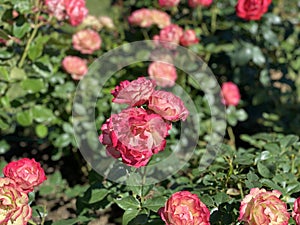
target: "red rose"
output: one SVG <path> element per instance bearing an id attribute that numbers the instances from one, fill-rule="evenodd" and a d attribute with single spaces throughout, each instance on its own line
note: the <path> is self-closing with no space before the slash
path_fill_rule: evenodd
<path id="1" fill-rule="evenodd" d="M 14 225 L 12 224 L 20 225 L 27 225 L 27 223 L 30 219 L 32 214 L 32 210 L 28 204 L 29 202 L 27 195 L 13 179 L 0 177 L 0 225 Z"/>
<path id="2" fill-rule="evenodd" d="M 181 0 L 158 0 L 159 5 L 162 7 L 173 7 L 178 5 L 180 1 Z"/>
<path id="3" fill-rule="evenodd" d="M 151 79 L 155 80 L 155 81 L 158 86 L 165 87 L 171 87 L 175 85 L 175 82 L 177 78 L 177 75 L 176 68 L 171 64 L 166 63 L 157 61 L 158 62 L 153 62 L 149 65 L 148 69 L 148 73 Z"/>
<path id="4" fill-rule="evenodd" d="M 160 115 L 165 119 L 174 122 L 180 120 L 186 120 L 187 117 L 189 113 L 181 99 L 170 92 L 162 91 L 154 91 L 149 100 L 149 103 L 148 108 L 152 110 L 156 113 Z"/>
<path id="5" fill-rule="evenodd" d="M 88 30 L 82 30 L 73 35 L 72 39 L 73 47 L 77 50 L 84 54 L 91 54 L 95 51 L 99 49 L 100 49 L 101 43 L 102 41 L 98 33 L 90 29 L 86 29 Z"/>
<path id="6" fill-rule="evenodd" d="M 164 222 L 168 225 L 209 225 L 210 212 L 204 203 L 202 203 L 196 194 L 193 194 L 187 191 L 181 191 L 176 193 L 175 193 L 168 199 L 163 208 L 159 209 L 158 212 Z"/>
<path id="7" fill-rule="evenodd" d="M 64 0 L 65 7 L 67 15 L 69 18 L 70 23 L 72 26 L 76 26 L 82 23 L 82 22 L 87 15 L 88 14 L 88 10 L 85 5 L 85 0 Z"/>
<path id="8" fill-rule="evenodd" d="M 194 8 L 195 7 L 199 6 L 203 6 L 207 7 L 211 5 L 213 1 L 214 0 L 189 0 L 188 3 L 189 6 Z"/>
<path id="9" fill-rule="evenodd" d="M 33 159 L 24 158 L 17 161 L 10 162 L 10 163 L 5 166 L 3 170 L 3 174 L 7 177 L 13 179 L 19 187 L 23 189 L 23 191 L 27 193 L 33 191 L 33 188 L 39 185 L 45 181 L 47 179 L 43 170 L 40 164 Z"/>
<path id="10" fill-rule="evenodd" d="M 267 12 L 268 8 L 272 1 L 273 0 L 238 0 L 236 7 L 236 10 L 237 16 L 246 20 L 259 20 L 263 15 L 263 14 Z"/>
<path id="11" fill-rule="evenodd" d="M 65 11 L 65 7 L 64 0 L 45 0 L 45 5 L 47 6 L 48 12 L 54 16 L 57 20 L 64 20 L 66 16 Z"/>
<path id="12" fill-rule="evenodd" d="M 65 71 L 71 75 L 74 80 L 80 80 L 88 71 L 86 61 L 78 57 L 74 56 L 68 56 L 64 58 L 62 62 L 62 65 Z"/>
<path id="13" fill-rule="evenodd" d="M 293 219 L 295 220 L 297 225 L 299 225 L 300 223 L 300 197 L 298 197 L 295 201 L 293 205 L 293 209 L 292 214 Z"/>
<path id="14" fill-rule="evenodd" d="M 99 137 L 100 142 L 106 146 L 107 154 L 115 158 L 121 158 L 124 163 L 130 166 L 133 166 L 138 168 L 147 164 L 153 154 L 157 153 L 165 148 L 166 142 L 165 138 L 168 134 L 168 130 L 171 129 L 171 125 L 163 120 L 161 116 L 145 110 L 141 108 L 129 108 L 122 111 L 118 114 L 114 114 L 101 126 L 102 133 Z"/>
<path id="15" fill-rule="evenodd" d="M 179 43 L 180 41 L 180 39 L 183 33 L 183 29 L 177 25 L 176 24 L 172 24 L 170 25 L 165 27 L 161 30 L 160 31 L 159 35 L 156 35 L 152 38 L 156 41 L 162 41 L 161 45 L 162 44 L 165 48 L 171 49 L 175 49 Z"/>
<path id="16" fill-rule="evenodd" d="M 199 43 L 199 39 L 198 39 L 194 30 L 187 30 L 183 32 L 183 34 L 180 39 L 180 44 L 183 46 L 188 46 Z"/>
<path id="17" fill-rule="evenodd" d="M 114 97 L 112 101 L 119 104 L 127 104 L 133 107 L 134 106 L 138 106 L 142 105 L 147 102 L 155 87 L 156 86 L 154 81 L 148 80 L 147 79 L 143 77 L 139 77 L 139 78 L 130 82 L 128 81 L 124 81 L 111 92 Z"/>
<path id="18" fill-rule="evenodd" d="M 222 97 L 223 104 L 228 105 L 226 106 L 230 105 L 237 106 L 241 98 L 239 90 L 237 85 L 231 82 L 224 82 L 221 89 Z"/>

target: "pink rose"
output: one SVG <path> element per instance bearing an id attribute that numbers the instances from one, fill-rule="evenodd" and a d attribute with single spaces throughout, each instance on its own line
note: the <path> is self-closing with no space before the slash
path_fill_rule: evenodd
<path id="1" fill-rule="evenodd" d="M 161 8 L 162 7 L 173 7 L 178 5 L 180 1 L 181 0 L 158 0 L 158 2 Z"/>
<path id="2" fill-rule="evenodd" d="M 127 104 L 131 106 L 131 107 L 138 106 L 145 104 L 148 100 L 154 90 L 155 86 L 156 86 L 154 81 L 148 80 L 147 79 L 143 77 L 139 77 L 139 78 L 130 82 L 128 81 L 124 81 L 111 92 L 114 97 L 112 101 L 119 104 Z"/>
<path id="3" fill-rule="evenodd" d="M 297 225 L 299 225 L 300 223 L 300 197 L 298 197 L 295 201 L 293 207 L 292 216 L 294 220 L 295 220 Z"/>
<path id="4" fill-rule="evenodd" d="M 194 8 L 195 7 L 199 6 L 203 6 L 207 7 L 211 5 L 213 1 L 214 0 L 189 0 L 188 3 L 189 6 Z"/>
<path id="5" fill-rule="evenodd" d="M 82 23 L 82 22 L 87 15 L 88 14 L 88 10 L 85 5 L 85 0 L 64 0 L 65 7 L 67 16 L 69 17 L 70 24 L 73 26 L 76 26 Z"/>
<path id="6" fill-rule="evenodd" d="M 168 64 L 163 62 L 157 62 L 159 61 L 155 62 L 152 62 L 148 68 L 148 73 L 151 79 L 155 80 L 155 81 L 158 86 L 165 87 L 170 87 L 175 85 L 175 82 L 177 78 L 177 74 L 176 69 L 172 64 Z"/>
<path id="7" fill-rule="evenodd" d="M 151 10 L 144 8 L 137 10 L 132 13 L 128 18 L 129 23 L 132 25 L 134 25 L 142 27 L 149 27 L 153 25 L 152 12 Z"/>
<path id="8" fill-rule="evenodd" d="M 180 44 L 183 46 L 188 46 L 199 43 L 199 39 L 198 39 L 194 30 L 187 30 L 183 32 L 183 34 L 180 39 Z"/>
<path id="9" fill-rule="evenodd" d="M 196 194 L 193 194 L 187 191 L 181 191 L 173 194 L 166 202 L 164 207 L 160 208 L 158 212 L 164 222 L 168 225 L 210 225 L 209 219 L 210 217 L 210 213 L 208 209 L 204 203 L 202 203 Z"/>
<path id="10" fill-rule="evenodd" d="M 107 154 L 115 158 L 121 158 L 124 163 L 130 166 L 138 167 L 145 166 L 148 162 L 152 155 L 164 150 L 166 143 L 165 137 L 168 135 L 168 130 L 171 129 L 171 125 L 163 120 L 161 116 L 147 111 L 142 108 L 129 108 L 122 111 L 118 114 L 114 114 L 101 126 L 102 133 L 99 137 L 100 142 L 106 146 Z"/>
<path id="11" fill-rule="evenodd" d="M 260 20 L 263 15 L 268 11 L 268 8 L 272 1 L 273 0 L 238 0 L 236 7 L 236 10 L 237 16 L 246 20 Z"/>
<path id="12" fill-rule="evenodd" d="M 65 11 L 65 7 L 64 0 L 45 0 L 45 4 L 47 7 L 49 13 L 53 15 L 56 19 L 60 21 L 65 19 L 66 16 Z"/>
<path id="13" fill-rule="evenodd" d="M 13 179 L 20 188 L 22 188 L 25 193 L 27 193 L 33 191 L 33 188 L 39 185 L 45 181 L 47 179 L 43 170 L 40 164 L 33 159 L 24 158 L 19 160 L 11 162 L 6 165 L 3 170 L 3 174 L 7 177 Z"/>
<path id="14" fill-rule="evenodd" d="M 165 47 L 169 49 L 175 49 L 179 43 L 180 41 L 180 39 L 183 33 L 183 29 L 177 25 L 173 24 L 170 25 L 165 27 L 161 30 L 160 31 L 159 35 L 156 35 L 152 38 L 157 41 L 162 41 L 161 44 Z"/>
<path id="15" fill-rule="evenodd" d="M 267 225 L 271 224 L 282 225 L 288 225 L 288 220 L 289 222 L 290 215 L 287 211 L 287 205 L 282 201 L 279 198 L 281 194 L 279 191 L 275 190 L 271 191 L 266 191 L 265 189 L 253 188 L 250 190 L 250 194 L 246 195 L 241 203 L 239 220 L 244 222 L 249 225 Z"/>
<path id="16" fill-rule="evenodd" d="M 222 100 L 223 104 L 228 105 L 226 106 L 230 105 L 237 106 L 241 98 L 239 90 L 236 84 L 235 84 L 231 82 L 226 82 L 222 84 L 221 92 L 222 96 Z"/>
<path id="17" fill-rule="evenodd" d="M 187 117 L 189 113 L 181 99 L 170 92 L 155 90 L 150 97 L 149 102 L 148 108 L 152 110 L 156 113 L 160 115 L 165 119 L 174 122 L 180 120 L 186 120 Z"/>
<path id="18" fill-rule="evenodd" d="M 154 9 L 152 10 L 151 11 L 151 17 L 154 25 L 155 23 L 159 28 L 163 28 L 170 25 L 171 23 L 171 19 L 169 15 L 165 12 Z"/>
<path id="19" fill-rule="evenodd" d="M 72 39 L 73 47 L 77 50 L 84 54 L 91 54 L 95 51 L 99 49 L 100 49 L 101 43 L 102 41 L 98 33 L 90 29 L 86 29 L 88 30 L 82 30 L 73 35 Z"/>
<path id="20" fill-rule="evenodd" d="M 63 59 L 62 64 L 62 65 L 65 71 L 71 75 L 74 80 L 80 80 L 86 73 L 87 75 L 88 70 L 87 66 L 86 61 L 78 57 L 74 56 L 67 56 Z"/>
<path id="21" fill-rule="evenodd" d="M 22 190 L 12 179 L 0 177 L 0 225 L 14 225 L 12 224 L 20 225 L 27 225 L 27 223 L 30 219 L 32 214 L 32 210 L 28 204 L 28 197 L 26 193 L 22 191 Z"/>

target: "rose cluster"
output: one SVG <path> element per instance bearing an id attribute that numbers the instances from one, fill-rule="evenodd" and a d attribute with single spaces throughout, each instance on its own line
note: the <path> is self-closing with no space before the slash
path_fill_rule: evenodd
<path id="1" fill-rule="evenodd" d="M 30 218 L 32 214 L 32 210 L 29 205 L 29 199 L 27 194 L 33 191 L 35 186 L 36 187 L 42 183 L 47 179 L 43 170 L 40 164 L 33 159 L 24 158 L 17 161 L 11 162 L 4 167 L 3 171 L 4 177 L 0 177 L 0 224 L 7 225 L 26 225 Z"/>
<path id="2" fill-rule="evenodd" d="M 164 150 L 166 145 L 166 138 L 173 122 L 186 119 L 189 113 L 181 99 L 170 92 L 155 90 L 156 85 L 153 80 L 148 80 L 144 77 L 140 77 L 130 82 L 126 80 L 120 83 L 112 92 L 114 103 L 128 105 L 129 107 L 116 114 L 112 114 L 110 118 L 102 125 L 101 129 L 102 133 L 99 137 L 100 142 L 106 146 L 107 154 L 115 158 L 121 158 L 126 165 L 132 166 L 138 168 L 147 165 L 152 155 Z"/>
<path id="3" fill-rule="evenodd" d="M 290 215 L 287 210 L 287 205 L 280 198 L 281 193 L 277 190 L 267 191 L 264 189 L 252 188 L 249 194 L 245 196 L 240 205 L 240 214 L 238 220 L 248 225 L 267 225 L 271 224 L 282 225 L 288 225 Z M 209 221 L 210 213 L 205 204 L 201 202 L 198 196 L 187 191 L 181 191 L 175 193 L 169 198 L 165 204 L 165 206 L 159 209 L 158 213 L 166 225 L 184 225 L 188 224 L 195 225 L 210 225 Z M 295 220 L 297 225 L 300 225 L 300 197 L 295 200 L 292 215 L 293 219 Z"/>

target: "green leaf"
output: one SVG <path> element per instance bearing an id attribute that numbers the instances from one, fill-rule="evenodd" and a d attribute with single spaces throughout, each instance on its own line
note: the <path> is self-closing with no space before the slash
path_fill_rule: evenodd
<path id="1" fill-rule="evenodd" d="M 252 53 L 253 55 L 252 59 L 255 64 L 259 66 L 263 66 L 264 65 L 266 61 L 265 57 L 262 52 L 260 48 L 256 46 L 257 47 L 254 47 L 252 51 L 254 52 Z"/>
<path id="2" fill-rule="evenodd" d="M 35 127 L 35 131 L 38 137 L 41 138 L 45 138 L 48 134 L 48 129 L 45 125 L 41 124 L 40 124 Z"/>
<path id="3" fill-rule="evenodd" d="M 92 189 L 91 193 L 91 197 L 88 203 L 91 204 L 98 202 L 102 200 L 108 195 L 109 191 L 110 190 L 104 189 Z"/>
<path id="4" fill-rule="evenodd" d="M 124 198 L 123 198 L 119 200 L 120 199 L 115 199 L 115 203 L 121 208 L 125 210 L 130 210 L 131 208 L 131 210 L 140 208 L 140 203 L 137 199 L 132 196 L 128 196 Z"/>
<path id="5" fill-rule="evenodd" d="M 26 95 L 26 91 L 22 88 L 20 83 L 13 83 L 8 90 L 7 89 L 6 95 L 9 99 L 11 101 L 20 97 L 22 97 Z"/>
<path id="6" fill-rule="evenodd" d="M 29 93 L 35 93 L 40 91 L 44 88 L 44 84 L 42 79 L 25 79 L 27 80 L 23 80 L 21 83 L 22 88 L 28 92 Z"/>
<path id="7" fill-rule="evenodd" d="M 0 80 L 7 81 L 9 81 L 9 77 L 8 68 L 4 67 L 1 66 L 0 69 Z"/>
<path id="8" fill-rule="evenodd" d="M 30 207 L 32 208 L 32 217 L 38 217 L 42 216 L 43 218 L 47 216 L 48 215 L 47 211 L 43 206 L 37 205 L 35 206 Z"/>
<path id="9" fill-rule="evenodd" d="M 143 203 L 143 207 L 144 207 L 151 210 L 155 212 L 157 212 L 159 209 L 160 208 L 164 206 L 167 199 L 163 196 L 158 196 L 160 197 L 156 197 L 148 199 Z"/>
<path id="10" fill-rule="evenodd" d="M 16 37 L 21 39 L 26 33 L 30 32 L 31 28 L 31 27 L 30 23 L 22 23 L 24 22 L 19 20 L 13 24 L 13 35 Z"/>
<path id="11" fill-rule="evenodd" d="M 53 144 L 54 144 L 54 146 L 62 148 L 67 146 L 71 143 L 71 139 L 70 135 L 65 133 L 66 134 L 63 134 L 59 135 L 57 139 L 55 140 Z"/>
<path id="12" fill-rule="evenodd" d="M 295 135 L 288 135 L 284 137 L 279 140 L 280 144 L 280 145 L 282 148 L 286 148 L 291 146 L 296 143 L 299 139 L 299 137 Z"/>
<path id="13" fill-rule="evenodd" d="M 215 202 L 218 206 L 219 205 L 228 201 L 229 200 L 229 196 L 225 193 L 221 192 L 218 192 L 214 197 Z"/>
<path id="14" fill-rule="evenodd" d="M 32 11 L 32 7 L 33 7 L 31 3 L 32 3 L 32 1 L 24 0 L 12 0 L 13 8 L 19 12 L 23 14 L 24 13 L 31 13 Z"/>
<path id="15" fill-rule="evenodd" d="M 32 112 L 34 120 L 38 122 L 39 123 L 52 121 L 55 117 L 52 111 L 44 106 L 42 105 L 37 105 L 32 108 Z"/>
<path id="16" fill-rule="evenodd" d="M 238 120 L 241 121 L 245 121 L 248 117 L 248 116 L 245 110 L 244 109 L 240 109 L 236 111 L 236 115 Z"/>
<path id="17" fill-rule="evenodd" d="M 257 164 L 258 171 L 260 175 L 266 178 L 270 178 L 274 175 L 273 174 L 268 167 L 263 164 L 260 162 Z"/>
<path id="18" fill-rule="evenodd" d="M 30 110 L 26 110 L 28 111 L 25 111 L 17 113 L 16 118 L 18 123 L 23 126 L 27 126 L 31 125 L 33 121 L 32 114 Z"/>
<path id="19" fill-rule="evenodd" d="M 5 140 L 1 140 L 0 143 L 0 154 L 4 154 L 9 150 L 10 146 Z"/>
<path id="20" fill-rule="evenodd" d="M 135 210 L 129 209 L 131 210 L 126 210 L 123 215 L 122 221 L 122 225 L 126 225 L 132 220 L 139 214 L 139 210 Z"/>
<path id="21" fill-rule="evenodd" d="M 26 74 L 24 70 L 16 67 L 12 68 L 12 69 L 10 73 L 10 78 L 16 80 L 22 80 L 26 78 Z"/>

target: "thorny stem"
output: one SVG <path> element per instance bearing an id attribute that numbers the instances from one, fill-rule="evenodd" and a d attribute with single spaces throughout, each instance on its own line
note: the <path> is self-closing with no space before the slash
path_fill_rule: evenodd
<path id="1" fill-rule="evenodd" d="M 227 130 L 229 137 L 229 145 L 233 147 L 235 150 L 235 136 L 233 132 L 232 127 L 228 126 L 227 129 Z"/>
<path id="2" fill-rule="evenodd" d="M 142 175 L 142 179 L 141 194 L 141 201 L 143 204 L 144 201 L 144 197 L 146 196 L 143 196 L 143 192 L 145 183 L 146 183 L 146 179 L 147 167 L 144 167 L 144 170 Z"/>

